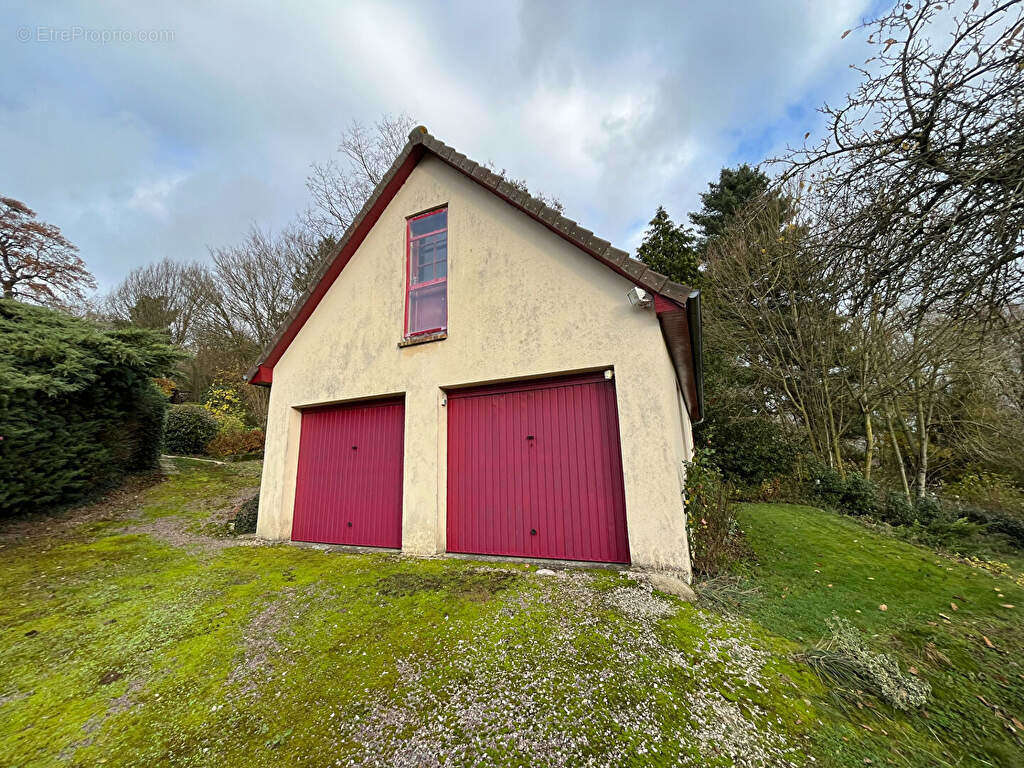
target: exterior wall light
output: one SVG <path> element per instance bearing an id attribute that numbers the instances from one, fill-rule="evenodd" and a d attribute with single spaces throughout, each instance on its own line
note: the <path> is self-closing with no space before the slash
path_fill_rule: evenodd
<path id="1" fill-rule="evenodd" d="M 637 286 L 633 286 L 626 294 L 631 306 L 643 309 L 651 307 L 653 303 L 653 297 L 645 290 Z"/>

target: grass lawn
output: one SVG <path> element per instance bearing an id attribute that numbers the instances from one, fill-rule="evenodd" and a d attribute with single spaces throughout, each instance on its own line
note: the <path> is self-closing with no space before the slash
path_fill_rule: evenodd
<path id="1" fill-rule="evenodd" d="M 788 639 L 796 649 L 817 640 L 824 633 L 823 619 L 835 612 L 865 632 L 873 649 L 897 656 L 904 670 L 912 666 L 932 687 L 933 697 L 923 709 L 909 716 L 866 698 L 834 697 L 834 708 L 813 736 L 818 761 L 834 759 L 842 765 L 870 764 L 926 766 L 965 765 L 1024 766 L 1024 580 L 1018 570 L 999 575 L 940 556 L 929 550 L 877 534 L 856 520 L 814 508 L 791 505 L 756 504 L 742 507 L 741 523 L 759 562 L 742 568 L 741 576 L 759 592 L 741 601 L 740 612 L 773 634 Z M 849 724 L 855 724 L 861 731 L 851 735 Z"/>
<path id="2" fill-rule="evenodd" d="M 1020 608 L 1024 595 L 1014 582 L 867 531 L 854 522 L 804 507 L 747 506 L 743 519 L 759 561 L 740 575 L 761 591 L 742 600 L 733 618 L 653 592 L 645 582 L 609 570 L 576 570 L 541 576 L 533 566 L 332 552 L 232 538 L 225 523 L 231 511 L 258 483 L 257 463 L 219 465 L 176 459 L 173 473 L 159 483 L 130 486 L 96 505 L 51 517 L 0 523 L 0 766 L 179 765 L 183 766 L 686 765 L 700 766 L 885 765 L 1022 765 L 1024 750 L 1005 719 L 1022 715 Z M 933 684 L 935 697 L 920 715 L 898 715 L 877 701 L 835 697 L 795 655 L 818 638 L 831 610 L 854 619 L 879 647 L 897 653 Z"/>

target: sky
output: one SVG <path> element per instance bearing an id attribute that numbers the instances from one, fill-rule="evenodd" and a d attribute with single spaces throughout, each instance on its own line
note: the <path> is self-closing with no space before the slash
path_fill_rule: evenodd
<path id="1" fill-rule="evenodd" d="M 131 269 L 167 256 L 181 261 L 206 260 L 209 248 L 238 243 L 253 224 L 272 230 L 285 226 L 311 203 L 305 183 L 312 163 L 334 158 L 341 130 L 355 119 L 370 124 L 383 113 L 406 113 L 440 139 L 480 163 L 489 161 L 563 203 L 566 215 L 621 247 L 633 250 L 659 203 L 681 222 L 722 167 L 758 162 L 823 127 L 816 107 L 841 100 L 857 81 L 849 66 L 865 59 L 864 35 L 842 33 L 882 10 L 878 0 L 681 0 L 657 3 L 566 0 L 487 2 L 277 2 L 34 2 L 4 6 L 0 19 L 0 195 L 20 199 L 74 242 L 105 293 Z"/>

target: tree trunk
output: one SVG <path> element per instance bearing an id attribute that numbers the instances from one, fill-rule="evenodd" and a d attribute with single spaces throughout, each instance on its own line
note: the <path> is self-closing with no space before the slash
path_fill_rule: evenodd
<path id="1" fill-rule="evenodd" d="M 841 448 L 837 425 L 835 420 L 834 407 L 830 389 L 827 378 L 828 373 L 823 366 L 821 370 L 823 381 L 823 389 L 825 397 L 825 408 L 827 419 L 827 427 L 830 434 L 830 443 L 832 452 L 834 453 L 835 465 L 842 479 L 846 480 L 845 470 L 842 460 Z"/>
<path id="2" fill-rule="evenodd" d="M 789 399 L 797 408 L 801 414 L 811 450 L 816 456 L 820 456 L 819 451 L 818 441 L 814 433 L 810 417 L 802 399 L 796 397 L 796 392 L 790 388 L 785 376 L 780 377 L 780 382 L 786 395 Z"/>
<path id="3" fill-rule="evenodd" d="M 920 378 L 915 378 L 915 398 L 918 426 L 918 453 L 916 485 L 916 499 L 922 499 L 926 495 L 929 444 L 928 433 L 928 424 L 925 418 L 924 406 L 922 400 Z"/>
<path id="4" fill-rule="evenodd" d="M 837 468 L 841 478 L 846 479 L 845 468 L 842 459 L 841 452 L 841 448 L 838 435 L 834 430 L 833 432 L 832 438 L 833 444 L 833 450 L 835 454 Z"/>
<path id="5" fill-rule="evenodd" d="M 920 500 L 924 498 L 926 494 L 926 488 L 928 456 L 928 448 L 927 439 L 922 439 L 918 460 L 918 468 L 916 480 L 916 498 Z"/>
<path id="6" fill-rule="evenodd" d="M 866 480 L 870 480 L 872 468 L 874 452 L 874 440 L 871 408 L 865 408 L 864 413 L 865 438 L 866 442 L 865 454 L 864 475 Z"/>
<path id="7" fill-rule="evenodd" d="M 898 467 L 904 495 L 909 504 L 912 500 L 906 470 L 903 459 L 902 453 L 897 440 L 891 412 L 887 408 L 886 413 L 886 418 L 889 435 L 893 449 L 895 459 Z"/>
<path id="8" fill-rule="evenodd" d="M 832 438 L 829 426 L 829 422 L 824 412 L 824 408 L 818 408 L 819 412 L 817 415 L 818 427 L 818 440 L 821 447 L 822 460 L 826 462 L 829 467 L 835 468 L 835 459 L 832 447 Z"/>

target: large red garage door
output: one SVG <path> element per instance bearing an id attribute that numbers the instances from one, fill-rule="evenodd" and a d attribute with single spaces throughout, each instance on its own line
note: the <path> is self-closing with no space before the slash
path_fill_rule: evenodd
<path id="1" fill-rule="evenodd" d="M 611 562 L 629 562 L 619 434 L 613 381 L 599 373 L 568 378 L 451 392 L 448 401 L 447 546 L 452 552 Z"/>
<path id="2" fill-rule="evenodd" d="M 403 464 L 404 407 L 403 401 L 378 401 L 307 410 L 302 415 L 292 539 L 300 541 L 400 548 L 401 543 Z"/>

